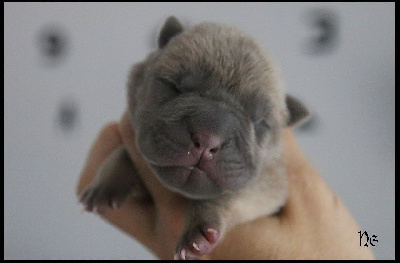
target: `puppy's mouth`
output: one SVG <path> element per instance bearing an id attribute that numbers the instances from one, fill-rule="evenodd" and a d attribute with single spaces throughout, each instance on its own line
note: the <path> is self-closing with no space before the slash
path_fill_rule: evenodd
<path id="1" fill-rule="evenodd" d="M 206 171 L 197 166 L 159 166 L 151 163 L 152 168 L 156 174 L 166 187 L 173 191 L 181 194 L 189 198 L 198 199 L 207 199 L 214 198 L 222 194 L 226 190 L 231 188 L 238 182 L 238 178 L 241 178 L 245 170 L 245 169 L 241 167 L 224 172 L 220 174 L 214 169 L 210 171 Z M 233 186 L 231 182 L 235 182 Z"/>

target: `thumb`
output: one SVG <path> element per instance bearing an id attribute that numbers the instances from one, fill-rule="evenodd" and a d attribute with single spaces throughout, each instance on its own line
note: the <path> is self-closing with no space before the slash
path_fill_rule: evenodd
<path id="1" fill-rule="evenodd" d="M 144 244 L 150 247 L 153 242 L 151 233 L 152 231 L 154 208 L 151 202 L 145 203 L 129 199 L 118 209 L 111 209 L 101 214 L 104 219 L 124 232 L 136 238 Z M 119 130 L 119 124 L 116 122 L 112 122 L 103 127 L 91 148 L 77 184 L 76 193 L 79 197 L 80 193 L 89 186 L 96 176 L 100 167 L 106 159 L 111 153 L 122 145 L 122 141 Z"/>

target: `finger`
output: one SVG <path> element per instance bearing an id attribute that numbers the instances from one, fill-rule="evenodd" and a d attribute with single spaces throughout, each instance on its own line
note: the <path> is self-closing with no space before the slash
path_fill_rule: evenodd
<path id="1" fill-rule="evenodd" d="M 121 138 L 119 134 L 118 126 L 118 122 L 112 122 L 103 127 L 91 148 L 88 155 L 86 162 L 82 171 L 76 188 L 76 192 L 78 196 L 93 180 L 100 166 L 109 155 L 122 144 Z"/>
<path id="2" fill-rule="evenodd" d="M 120 208 L 111 210 L 111 209 L 101 214 L 102 217 L 123 231 L 136 238 L 141 242 L 150 246 L 151 242 L 151 231 L 153 223 L 152 217 L 153 209 L 151 203 L 144 203 L 133 200 L 127 200 Z M 119 123 L 114 122 L 105 126 L 100 132 L 90 150 L 79 180 L 76 191 L 78 195 L 93 181 L 100 167 L 107 157 L 123 143 L 119 132 Z"/>
<path id="3" fill-rule="evenodd" d="M 354 235 L 360 228 L 345 205 L 340 199 L 325 182 L 322 177 L 303 153 L 295 139 L 293 132 L 288 129 L 283 132 L 284 142 L 284 154 L 287 159 L 287 166 L 289 186 L 289 193 L 287 203 L 284 208 L 280 218 L 286 227 L 287 232 L 291 235 L 304 236 L 313 236 L 314 245 L 313 250 L 321 244 L 324 250 L 323 256 L 327 258 L 341 258 L 354 259 L 358 258 L 373 259 L 373 254 L 371 250 L 359 247 L 354 241 Z M 323 244 L 336 244 L 326 248 Z"/>
<path id="4" fill-rule="evenodd" d="M 322 209 L 326 209 L 332 206 L 338 204 L 339 200 L 336 194 L 328 187 L 319 173 L 307 158 L 300 148 L 291 129 L 286 129 L 283 131 L 284 149 L 284 154 L 287 164 L 286 163 L 288 178 L 288 197 L 287 202 L 283 210 L 283 215 L 291 219 L 304 218 L 304 213 L 311 215 L 315 215 L 320 214 Z"/>
<path id="5" fill-rule="evenodd" d="M 126 145 L 128 151 L 131 157 L 134 161 L 136 166 L 140 172 L 141 178 L 146 187 L 149 191 L 154 201 L 155 205 L 160 206 L 157 208 L 170 209 L 175 209 L 185 204 L 185 199 L 164 187 L 153 173 L 139 152 L 136 146 L 135 140 L 135 136 L 130 117 L 129 113 L 126 111 L 123 115 L 120 122 L 120 133 L 122 138 L 122 142 Z"/>
<path id="6" fill-rule="evenodd" d="M 131 236 L 149 248 L 154 251 L 154 225 L 155 211 L 154 206 L 150 203 L 145 203 L 138 201 L 133 200 L 129 200 L 120 207 L 118 209 L 108 210 L 101 214 L 101 217 L 105 219 L 113 225 L 120 229 L 123 232 Z"/>

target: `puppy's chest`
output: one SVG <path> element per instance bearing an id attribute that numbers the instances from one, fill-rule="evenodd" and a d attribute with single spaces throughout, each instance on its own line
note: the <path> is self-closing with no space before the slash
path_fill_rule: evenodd
<path id="1" fill-rule="evenodd" d="M 263 175 L 255 180 L 247 187 L 238 193 L 238 195 L 232 200 L 228 210 L 227 210 L 233 223 L 240 223 L 253 220 L 262 216 L 273 214 L 279 210 L 279 209 L 285 202 L 287 194 L 287 179 L 286 172 L 283 166 L 277 166 L 266 170 L 265 170 Z"/>

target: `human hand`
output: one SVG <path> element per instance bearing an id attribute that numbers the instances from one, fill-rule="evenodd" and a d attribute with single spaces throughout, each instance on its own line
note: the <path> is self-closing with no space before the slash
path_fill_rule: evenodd
<path id="1" fill-rule="evenodd" d="M 369 248 L 359 246 L 358 235 L 360 228 L 337 195 L 332 192 L 301 151 L 290 128 L 283 131 L 284 147 L 284 153 L 287 160 L 287 166 L 289 182 L 289 193 L 287 203 L 278 215 L 264 217 L 237 226 L 228 232 L 211 254 L 201 257 L 201 259 L 374 259 L 372 252 Z M 142 176 L 142 180 L 151 195 L 151 200 L 128 200 L 119 208 L 101 213 L 102 217 L 146 246 L 157 256 L 161 259 L 172 259 L 175 248 L 183 228 L 185 210 L 187 202 L 184 198 L 164 188 L 158 181 L 155 176 Z M 77 194 L 87 187 L 94 178 L 100 166 L 107 157 L 112 152 L 122 144 L 126 146 L 131 157 L 141 174 L 149 174 L 150 170 L 135 148 L 134 135 L 127 112 L 118 123 L 111 123 L 103 128 L 90 151 L 77 186 Z"/>

